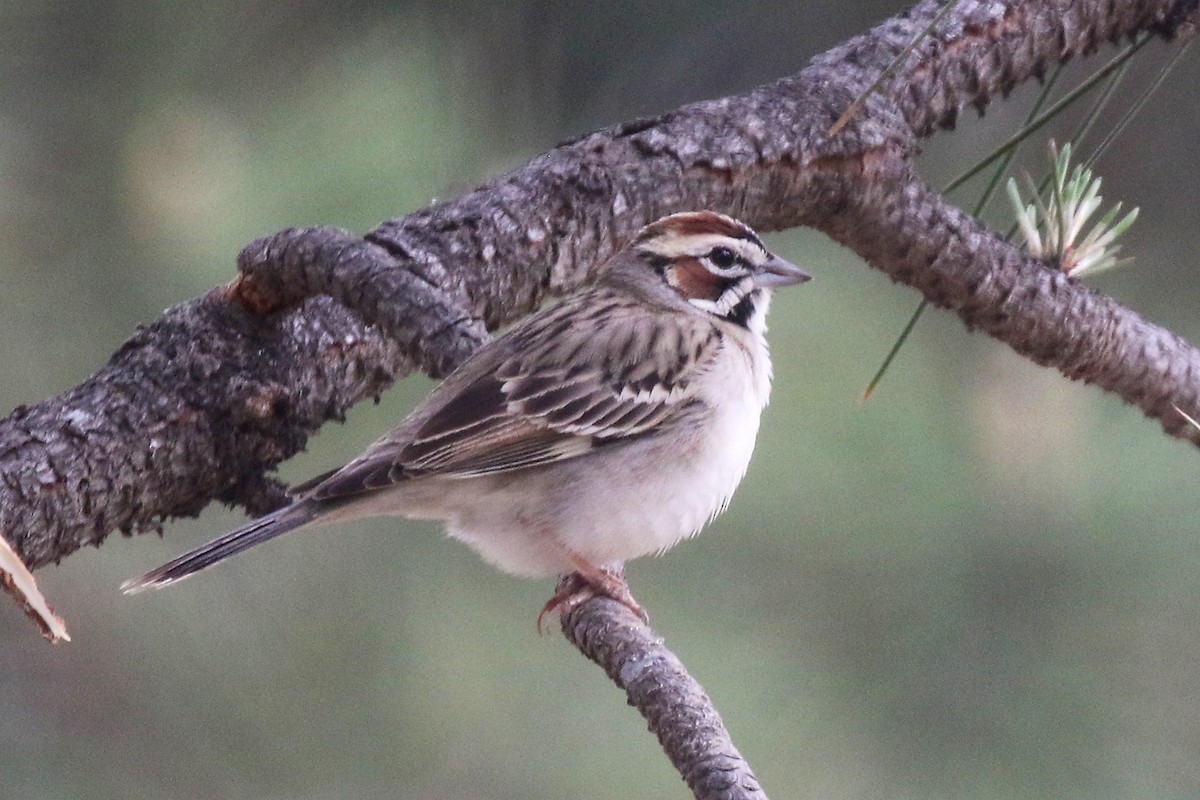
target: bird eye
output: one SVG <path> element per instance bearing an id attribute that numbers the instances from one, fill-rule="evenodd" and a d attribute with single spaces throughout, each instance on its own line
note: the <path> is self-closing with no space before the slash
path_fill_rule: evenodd
<path id="1" fill-rule="evenodd" d="M 720 269 L 727 269 L 733 266 L 737 260 L 735 253 L 730 248 L 718 246 L 711 250 L 708 257 L 712 264 Z"/>

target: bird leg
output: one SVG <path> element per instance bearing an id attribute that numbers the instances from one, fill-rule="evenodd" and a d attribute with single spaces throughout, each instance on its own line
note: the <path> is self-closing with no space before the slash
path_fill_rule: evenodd
<path id="1" fill-rule="evenodd" d="M 552 597 L 543 607 L 537 618 L 537 631 L 542 632 L 542 620 L 547 613 L 557 612 L 561 615 L 569 612 L 587 600 L 597 596 L 607 597 L 629 608 L 639 619 L 648 624 L 649 618 L 644 608 L 634 599 L 627 584 L 622 566 L 612 567 L 594 565 L 572 553 L 569 558 L 577 570 L 561 578 Z"/>

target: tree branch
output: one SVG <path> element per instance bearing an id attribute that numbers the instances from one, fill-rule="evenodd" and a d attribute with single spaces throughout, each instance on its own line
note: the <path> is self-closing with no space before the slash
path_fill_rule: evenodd
<path id="1" fill-rule="evenodd" d="M 715 708 L 699 683 L 692 678 L 678 658 L 625 605 L 599 596 L 580 605 L 562 617 L 562 632 L 579 651 L 598 665 L 627 695 L 629 704 L 638 709 L 675 767 L 699 800 L 767 800 L 752 770 L 738 751 Z"/>

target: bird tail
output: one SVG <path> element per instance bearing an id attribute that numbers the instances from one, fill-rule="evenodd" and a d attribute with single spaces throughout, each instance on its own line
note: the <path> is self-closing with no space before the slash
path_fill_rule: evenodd
<path id="1" fill-rule="evenodd" d="M 126 594 L 133 594 L 153 588 L 161 588 L 177 582 L 251 547 L 301 527 L 314 520 L 317 516 L 311 503 L 303 502 L 285 507 L 242 526 L 188 552 L 140 577 L 123 582 L 121 589 Z"/>

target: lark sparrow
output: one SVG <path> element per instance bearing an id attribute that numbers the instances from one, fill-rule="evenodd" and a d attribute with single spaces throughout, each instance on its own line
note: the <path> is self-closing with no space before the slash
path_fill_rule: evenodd
<path id="1" fill-rule="evenodd" d="M 749 227 L 724 215 L 703 211 L 668 215 L 642 229 L 628 248 L 613 257 L 594 285 L 532 315 L 470 357 L 396 428 L 345 466 L 297 488 L 294 503 L 224 535 L 122 586 L 127 593 L 171 584 L 250 547 L 300 527 L 382 515 L 445 520 L 451 537 L 464 541 L 501 570 L 531 578 L 570 574 L 541 613 L 564 609 L 590 593 L 609 595 L 645 617 L 624 583 L 622 562 L 665 550 L 695 533 L 725 508 L 747 468 L 770 387 L 772 369 L 763 332 L 771 289 L 809 280 L 807 272 L 771 254 Z"/>

